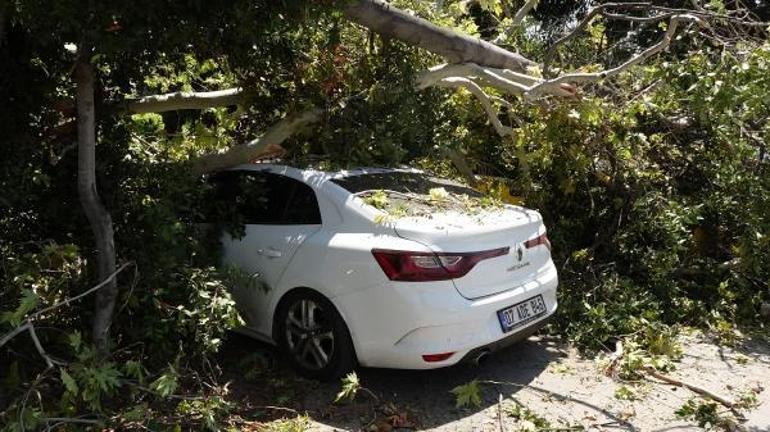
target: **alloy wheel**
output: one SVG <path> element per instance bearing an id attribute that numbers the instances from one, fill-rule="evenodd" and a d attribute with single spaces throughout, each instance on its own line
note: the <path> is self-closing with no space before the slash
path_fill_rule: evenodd
<path id="1" fill-rule="evenodd" d="M 319 304 L 307 298 L 298 300 L 291 305 L 286 316 L 285 325 L 285 337 L 290 353 L 301 366 L 311 370 L 319 370 L 325 368 L 332 360 L 335 340 L 331 319 Z"/>

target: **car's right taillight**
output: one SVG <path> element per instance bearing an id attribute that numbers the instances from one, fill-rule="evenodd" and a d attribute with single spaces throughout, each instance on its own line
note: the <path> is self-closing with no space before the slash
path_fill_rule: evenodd
<path id="1" fill-rule="evenodd" d="M 551 243 L 546 234 L 544 233 L 537 237 L 526 241 L 524 244 L 527 249 L 535 247 L 539 245 L 545 245 L 550 252 L 551 248 Z"/>
<path id="2" fill-rule="evenodd" d="M 373 249 L 372 254 L 388 278 L 395 281 L 409 281 L 414 282 L 447 280 L 461 277 L 468 273 L 477 263 L 483 260 L 508 254 L 509 248 L 505 247 L 486 251 L 454 253 L 436 252 L 419 252 L 377 249 Z"/>

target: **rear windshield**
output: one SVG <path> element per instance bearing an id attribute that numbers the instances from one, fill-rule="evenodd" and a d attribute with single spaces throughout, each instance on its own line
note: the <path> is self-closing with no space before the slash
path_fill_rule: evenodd
<path id="1" fill-rule="evenodd" d="M 456 194 L 463 194 L 473 197 L 482 197 L 481 193 L 469 187 L 450 180 L 433 177 L 427 174 L 410 172 L 389 172 L 385 173 L 374 173 L 351 176 L 330 180 L 352 193 L 357 194 L 368 191 L 387 190 L 403 193 L 409 193 L 423 195 L 429 195 L 432 188 L 444 188 L 448 192 Z"/>

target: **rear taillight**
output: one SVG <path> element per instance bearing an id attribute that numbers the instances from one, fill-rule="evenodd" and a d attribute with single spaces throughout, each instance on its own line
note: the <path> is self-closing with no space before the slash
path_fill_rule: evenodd
<path id="1" fill-rule="evenodd" d="M 537 237 L 529 240 L 524 243 L 525 247 L 528 249 L 535 247 L 539 245 L 545 245 L 550 252 L 551 248 L 551 245 L 550 241 L 545 233 Z"/>
<path id="2" fill-rule="evenodd" d="M 372 253 L 388 278 L 395 281 L 410 281 L 414 282 L 446 280 L 462 277 L 466 274 L 479 262 L 483 260 L 508 254 L 509 247 L 476 252 L 446 253 L 419 252 L 373 249 Z"/>

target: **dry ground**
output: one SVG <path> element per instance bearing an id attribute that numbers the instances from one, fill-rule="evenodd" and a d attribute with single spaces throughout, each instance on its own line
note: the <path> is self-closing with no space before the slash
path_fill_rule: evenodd
<path id="1" fill-rule="evenodd" d="M 677 418 L 675 411 L 696 394 L 688 390 L 652 380 L 628 384 L 618 383 L 600 373 L 596 361 L 580 357 L 575 350 L 557 340 L 545 337 L 533 337 L 527 341 L 496 353 L 479 367 L 468 365 L 433 371 L 407 371 L 376 369 L 361 369 L 358 374 L 362 384 L 395 406 L 395 410 L 421 430 L 448 431 L 500 431 L 500 411 L 503 431 L 517 431 L 528 425 L 507 414 L 514 404 L 522 405 L 550 422 L 552 426 L 569 430 L 581 426 L 587 430 L 608 431 L 701 431 L 693 422 Z M 770 344 L 765 340 L 749 340 L 739 348 L 720 347 L 698 335 L 682 337 L 684 356 L 670 375 L 733 399 L 751 389 L 763 389 L 758 395 L 759 406 L 750 411 L 743 426 L 747 431 L 770 431 L 770 384 Z M 333 406 L 332 401 L 340 387 L 338 383 L 319 384 L 296 379 L 279 364 L 277 383 L 286 389 L 285 393 L 270 396 L 310 416 L 310 431 L 360 430 L 369 424 L 372 417 L 371 406 L 363 395 L 355 405 Z M 482 404 L 476 408 L 456 409 L 451 389 L 474 379 L 513 383 L 517 385 L 486 385 L 482 387 Z M 632 391 L 636 400 L 621 400 L 616 397 L 617 389 L 624 385 Z M 250 385 L 236 382 L 233 389 L 247 393 Z"/>

